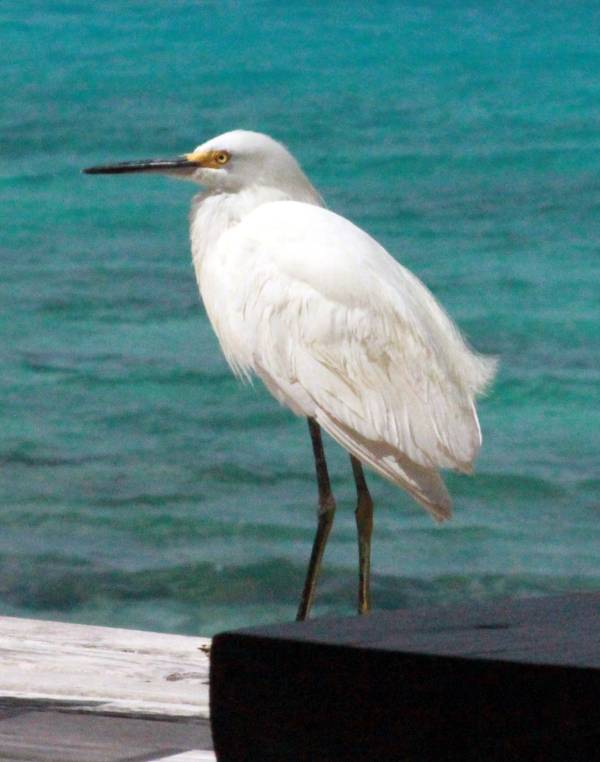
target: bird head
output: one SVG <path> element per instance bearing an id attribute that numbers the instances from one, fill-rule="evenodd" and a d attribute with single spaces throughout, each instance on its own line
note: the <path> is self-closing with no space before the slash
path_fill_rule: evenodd
<path id="1" fill-rule="evenodd" d="M 155 159 L 125 162 L 86 168 L 84 172 L 90 174 L 109 174 L 143 172 L 148 173 L 158 173 L 192 181 L 217 191 L 236 192 L 252 186 L 268 186 L 286 192 L 312 187 L 294 158 L 284 146 L 265 134 L 242 130 L 235 130 L 215 137 L 196 147 L 192 152 L 183 154 L 172 159 Z"/>

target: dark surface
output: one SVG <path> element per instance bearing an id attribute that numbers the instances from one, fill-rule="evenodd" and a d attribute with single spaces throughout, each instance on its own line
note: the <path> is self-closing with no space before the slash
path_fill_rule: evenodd
<path id="1" fill-rule="evenodd" d="M 211 656 L 211 709 L 214 743 L 221 762 L 240 760 L 378 760 L 600 760 L 600 593 L 504 602 L 496 604 L 377 613 L 365 618 L 313 621 L 220 634 L 213 641 Z"/>
<path id="2" fill-rule="evenodd" d="M 0 760 L 30 762 L 144 762 L 194 749 L 212 749 L 212 744 L 208 721 L 189 719 L 161 719 L 87 713 L 78 709 L 77 703 L 0 699 Z"/>

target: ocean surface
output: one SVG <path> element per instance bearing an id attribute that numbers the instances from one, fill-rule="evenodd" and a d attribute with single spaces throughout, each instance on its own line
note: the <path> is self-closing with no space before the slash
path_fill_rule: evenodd
<path id="1" fill-rule="evenodd" d="M 379 609 L 600 588 L 600 90 L 599 3 L 436 2 L 318 3 L 3 0 L 0 14 L 0 613 L 207 635 L 223 628 L 291 619 L 295 613 L 315 526 L 316 493 L 307 425 L 272 400 L 260 383 L 243 387 L 228 371 L 199 300 L 189 255 L 187 214 L 194 186 L 153 176 L 89 177 L 80 168 L 101 162 L 181 154 L 219 132 L 241 127 L 267 132 L 289 145 L 332 208 L 364 227 L 429 286 L 477 349 L 501 358 L 498 381 L 479 407 L 485 441 L 474 478 L 448 475 L 456 517 L 439 527 L 401 491 L 372 474 L 370 482 L 376 505 L 373 563 L 373 605 Z M 339 507 L 324 565 L 315 614 L 350 614 L 354 610 L 356 567 L 353 484 L 346 454 L 330 440 L 326 443 Z"/>

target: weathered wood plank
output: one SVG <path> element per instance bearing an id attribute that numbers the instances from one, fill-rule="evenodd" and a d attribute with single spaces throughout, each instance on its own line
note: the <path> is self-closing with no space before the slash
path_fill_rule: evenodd
<path id="1" fill-rule="evenodd" d="M 213 752 L 208 752 L 197 750 L 193 750 L 184 753 L 149 761 L 152 762 L 216 762 L 216 758 Z"/>
<path id="2" fill-rule="evenodd" d="M 157 633 L 4 617 L 0 618 L 0 760 L 30 762 L 193 762 L 214 762 L 208 711 L 208 654 L 210 640 Z"/>
<path id="3" fill-rule="evenodd" d="M 89 713 L 80 714 L 74 711 L 66 713 L 52 708 L 52 704 L 30 709 L 16 699 L 9 712 L 0 713 L 0 760 L 36 762 L 112 762 L 164 760 L 170 762 L 202 762 L 216 759 L 211 751 L 210 727 L 207 720 L 166 720 L 133 718 L 123 715 L 111 716 Z"/>
<path id="4" fill-rule="evenodd" d="M 64 702 L 62 711 L 69 711 L 68 702 L 75 702 L 76 712 L 122 713 L 127 715 L 193 717 L 208 718 L 208 677 L 209 665 L 207 652 L 210 641 L 206 639 L 122 629 L 89 626 L 6 617 L 0 617 L 0 696 L 27 699 L 45 699 Z"/>

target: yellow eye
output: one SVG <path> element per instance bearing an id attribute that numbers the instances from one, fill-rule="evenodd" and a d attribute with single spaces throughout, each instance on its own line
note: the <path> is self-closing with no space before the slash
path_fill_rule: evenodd
<path id="1" fill-rule="evenodd" d="M 222 165 L 226 164 L 229 160 L 230 159 L 230 155 L 228 152 L 224 151 L 220 151 L 215 154 L 215 160 L 218 164 Z"/>

